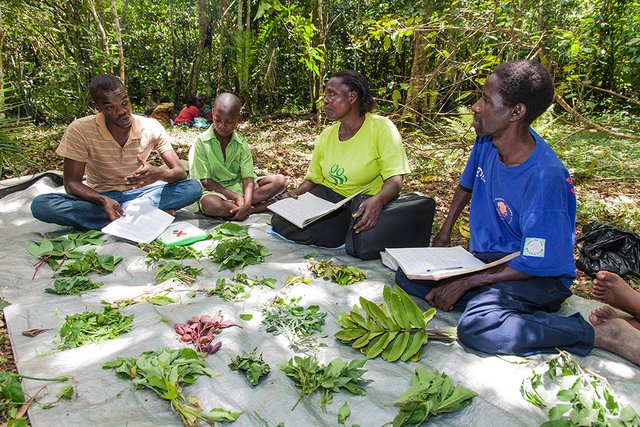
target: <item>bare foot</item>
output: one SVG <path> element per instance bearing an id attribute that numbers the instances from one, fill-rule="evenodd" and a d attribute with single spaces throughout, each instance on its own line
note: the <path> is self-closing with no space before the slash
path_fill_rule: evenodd
<path id="1" fill-rule="evenodd" d="M 251 213 L 261 213 L 266 211 L 268 206 L 275 202 L 275 200 L 271 199 L 266 201 L 265 201 L 252 206 L 251 211 Z"/>
<path id="2" fill-rule="evenodd" d="M 600 319 L 599 323 L 593 323 L 595 335 L 594 346 L 595 347 L 610 351 L 623 357 L 636 364 L 640 364 L 640 331 L 632 326 L 625 320 L 619 318 L 605 319 Z M 589 317 L 590 321 L 594 313 Z"/>
<path id="3" fill-rule="evenodd" d="M 593 310 L 589 316 L 589 322 L 593 325 L 597 325 L 601 324 L 606 321 L 612 319 L 621 319 L 627 322 L 636 329 L 640 330 L 640 322 L 630 315 L 626 313 L 608 306 L 602 306 L 594 310 Z"/>
<path id="4" fill-rule="evenodd" d="M 599 271 L 593 281 L 593 285 L 591 291 L 591 296 L 596 299 L 631 314 L 636 320 L 640 320 L 640 294 L 632 288 L 617 274 L 606 271 Z"/>

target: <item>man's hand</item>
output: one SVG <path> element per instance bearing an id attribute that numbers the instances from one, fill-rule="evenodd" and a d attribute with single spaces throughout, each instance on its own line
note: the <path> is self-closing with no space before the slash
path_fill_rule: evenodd
<path id="1" fill-rule="evenodd" d="M 251 203 L 245 203 L 243 196 L 238 198 L 233 201 L 238 206 L 230 210 L 231 215 L 230 220 L 238 221 L 242 221 L 249 215 L 251 208 Z"/>
<path id="2" fill-rule="evenodd" d="M 451 241 L 450 238 L 450 234 L 443 231 L 443 229 L 439 229 L 441 230 L 433 237 L 431 245 L 433 247 L 446 247 L 450 246 Z"/>
<path id="3" fill-rule="evenodd" d="M 461 280 L 456 280 L 432 289 L 426 296 L 425 299 L 429 304 L 445 311 L 451 311 L 456 302 L 458 302 L 467 291 L 468 289 L 464 282 Z"/>
<path id="4" fill-rule="evenodd" d="M 353 228 L 356 233 L 359 233 L 371 229 L 377 224 L 383 205 L 381 198 L 374 196 L 362 202 L 357 212 L 352 215 L 353 219 L 358 219 Z"/>
<path id="5" fill-rule="evenodd" d="M 133 184 L 135 189 L 147 185 L 151 184 L 159 180 L 162 180 L 164 176 L 164 172 L 161 168 L 154 166 L 142 159 L 138 154 L 137 159 L 139 167 L 133 174 L 125 177 L 125 182 L 128 184 Z"/>
<path id="6" fill-rule="evenodd" d="M 119 203 L 115 200 L 108 197 L 104 197 L 104 200 L 102 205 L 105 212 L 109 220 L 112 221 L 126 215 L 123 209 Z"/>

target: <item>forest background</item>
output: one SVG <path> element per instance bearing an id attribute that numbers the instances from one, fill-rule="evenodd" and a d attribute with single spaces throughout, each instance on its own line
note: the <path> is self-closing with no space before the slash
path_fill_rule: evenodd
<path id="1" fill-rule="evenodd" d="M 245 120 L 242 130 L 252 144 L 257 166 L 273 173 L 285 173 L 294 185 L 304 175 L 315 137 L 325 124 L 321 112 L 322 86 L 328 75 L 348 67 L 366 75 L 381 112 L 391 117 L 403 133 L 413 172 L 406 181 L 406 189 L 432 194 L 438 203 L 437 222 L 442 220 L 473 140 L 470 109 L 489 72 L 500 62 L 528 57 L 542 62 L 552 73 L 556 92 L 554 106 L 534 124 L 568 166 L 577 185 L 579 227 L 595 219 L 638 231 L 640 224 L 638 173 L 640 127 L 640 0 L 387 1 L 281 0 L 105 0 L 33 1 L 3 0 L 0 9 L 0 155 L 2 179 L 61 167 L 61 161 L 53 153 L 68 122 L 92 112 L 86 86 L 96 73 L 114 73 L 126 83 L 136 111 L 143 112 L 146 98 L 155 87 L 180 107 L 188 95 L 203 95 L 210 101 L 221 91 L 233 91 L 243 99 Z M 171 129 L 182 159 L 198 131 Z M 461 240 L 468 236 L 464 215 L 456 229 Z"/>

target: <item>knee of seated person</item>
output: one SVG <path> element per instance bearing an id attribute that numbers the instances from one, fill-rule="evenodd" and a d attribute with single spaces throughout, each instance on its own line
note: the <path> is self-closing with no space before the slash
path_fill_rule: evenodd
<path id="1" fill-rule="evenodd" d="M 274 183 L 278 190 L 278 192 L 282 192 L 283 191 L 287 188 L 288 182 L 287 183 L 287 178 L 283 175 L 277 174 L 279 175 L 274 175 Z"/>
<path id="2" fill-rule="evenodd" d="M 32 201 L 30 207 L 33 216 L 37 219 L 41 219 L 49 215 L 46 214 L 49 213 L 54 209 L 50 205 L 50 199 L 49 194 L 43 194 L 35 197 Z"/>

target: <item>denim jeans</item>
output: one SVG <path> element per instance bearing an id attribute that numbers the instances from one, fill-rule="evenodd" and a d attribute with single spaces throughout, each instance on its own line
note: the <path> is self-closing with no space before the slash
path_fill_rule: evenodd
<path id="1" fill-rule="evenodd" d="M 37 196 L 32 202 L 31 207 L 32 214 L 35 218 L 45 222 L 74 227 L 81 230 L 94 229 L 101 229 L 110 222 L 102 206 L 83 200 L 73 195 L 67 194 L 51 193 Z M 138 188 L 124 191 L 109 191 L 100 193 L 122 204 L 135 199 L 149 200 L 156 207 L 163 210 L 178 210 L 199 200 L 202 193 L 202 187 L 197 180 L 186 179 L 178 182 L 169 184 L 161 182 Z"/>

